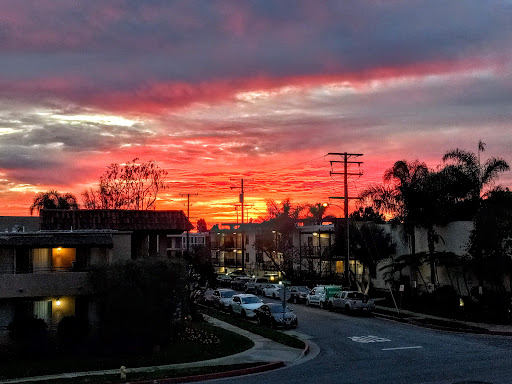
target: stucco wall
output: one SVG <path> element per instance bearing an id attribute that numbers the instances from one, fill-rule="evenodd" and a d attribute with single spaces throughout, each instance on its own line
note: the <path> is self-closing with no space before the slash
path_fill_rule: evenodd
<path id="1" fill-rule="evenodd" d="M 113 243 L 114 243 L 112 251 L 109 262 L 114 263 L 131 260 L 131 232 L 118 232 L 113 234 Z"/>
<path id="2" fill-rule="evenodd" d="M 450 223 L 442 227 L 435 227 L 436 232 L 440 235 L 440 240 L 435 249 L 437 251 L 453 252 L 457 255 L 464 255 L 468 246 L 470 234 L 474 224 L 470 221 L 459 221 Z M 462 278 L 461 271 L 456 268 L 447 269 L 439 265 L 436 269 L 439 285 L 452 285 L 459 289 L 462 294 L 467 294 L 467 290 L 475 285 L 474 276 L 466 275 L 466 281 Z M 388 233 L 390 233 L 396 245 L 396 251 L 395 256 L 410 254 L 410 245 L 403 240 L 402 229 L 400 226 L 393 227 L 391 224 L 381 224 L 380 227 Z M 422 290 L 426 289 L 425 285 L 432 284 L 431 278 L 430 265 L 425 264 L 420 269 L 421 275 L 412 273 L 410 269 L 406 268 L 402 271 L 403 275 L 408 276 L 411 282 L 416 281 L 418 289 Z M 427 233 L 425 229 L 416 229 L 415 233 L 416 237 L 416 253 L 428 252 Z M 377 278 L 372 281 L 376 288 L 386 289 L 390 287 L 385 283 L 383 273 L 380 268 L 390 262 L 390 260 L 382 260 L 377 267 Z"/>

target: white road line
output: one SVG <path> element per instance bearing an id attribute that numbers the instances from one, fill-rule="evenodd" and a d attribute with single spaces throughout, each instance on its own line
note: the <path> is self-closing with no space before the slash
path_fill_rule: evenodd
<path id="1" fill-rule="evenodd" d="M 420 349 L 424 347 L 420 346 L 411 346 L 409 347 L 404 347 L 388 348 L 384 348 L 381 350 L 385 351 L 396 350 L 413 349 Z"/>

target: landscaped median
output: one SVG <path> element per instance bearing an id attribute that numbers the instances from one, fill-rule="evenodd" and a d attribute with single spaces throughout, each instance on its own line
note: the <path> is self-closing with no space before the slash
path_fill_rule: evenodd
<path id="1" fill-rule="evenodd" d="M 211 316 L 242 329 L 269 339 L 290 347 L 300 349 L 305 349 L 306 345 L 304 341 L 277 330 L 262 326 L 254 322 L 208 307 L 202 307 L 201 310 L 205 315 Z"/>
<path id="2" fill-rule="evenodd" d="M 54 353 L 47 355 L 24 357 L 17 357 L 4 352 L 0 354 L 0 383 L 15 379 L 20 383 L 34 382 L 31 378 L 45 376 L 43 381 L 54 384 L 71 384 L 86 383 L 95 384 L 125 382 L 137 383 L 174 383 L 223 377 L 227 377 L 265 371 L 283 366 L 283 362 L 257 362 L 208 366 L 183 367 L 170 365 L 206 360 L 236 354 L 252 347 L 254 343 L 248 338 L 204 321 L 189 323 L 180 338 L 158 350 L 136 355 L 103 355 L 95 353 Z M 298 338 L 225 313 L 211 308 L 204 307 L 200 310 L 207 315 L 245 330 L 290 347 L 305 350 L 306 344 Z M 127 380 L 120 379 L 120 366 L 127 367 Z"/>
<path id="3" fill-rule="evenodd" d="M 53 383 L 93 383 L 120 382 L 119 367 L 124 366 L 129 369 L 143 367 L 165 366 L 217 358 L 234 354 L 247 350 L 254 345 L 250 339 L 233 332 L 212 325 L 206 322 L 191 322 L 186 327 L 181 336 L 172 342 L 156 350 L 138 354 L 125 354 L 107 355 L 90 351 L 55 351 L 48 354 L 25 356 L 4 351 L 0 352 L 0 382 L 16 378 L 20 382 L 31 382 L 30 377 L 47 376 L 43 381 Z M 193 375 L 214 374 L 220 372 L 252 368 L 259 365 L 265 365 L 251 363 L 209 367 L 180 368 L 166 367 L 160 367 L 139 372 L 129 372 L 128 377 L 129 381 L 151 380 L 169 377 L 179 377 Z"/>

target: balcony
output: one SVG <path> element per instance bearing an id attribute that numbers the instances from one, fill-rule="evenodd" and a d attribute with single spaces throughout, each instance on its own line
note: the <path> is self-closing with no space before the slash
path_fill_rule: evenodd
<path id="1" fill-rule="evenodd" d="M 71 296 L 91 293 L 92 290 L 88 278 L 87 272 L 64 273 L 45 272 L 39 273 L 5 274 L 0 274 L 0 298 L 44 297 L 45 296 Z"/>

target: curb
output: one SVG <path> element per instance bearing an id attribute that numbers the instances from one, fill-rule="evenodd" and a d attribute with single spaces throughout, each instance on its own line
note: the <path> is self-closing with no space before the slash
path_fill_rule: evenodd
<path id="1" fill-rule="evenodd" d="M 440 325 L 432 324 L 425 323 L 421 321 L 417 321 L 413 318 L 401 318 L 391 315 L 374 312 L 375 316 L 382 318 L 399 322 L 406 323 L 426 328 L 447 331 L 462 333 L 483 334 L 487 335 L 506 336 L 512 336 L 512 332 L 502 331 L 496 331 L 483 328 L 474 327 L 470 328 L 461 328 L 444 326 Z"/>
<path id="2" fill-rule="evenodd" d="M 264 372 L 284 367 L 285 363 L 281 361 L 279 362 L 274 362 L 255 367 L 236 370 L 200 375 L 179 377 L 175 378 L 152 379 L 152 380 L 141 381 L 125 382 L 128 384 L 164 384 L 181 383 L 210 380 L 221 378 L 226 378 L 245 375 Z"/>

